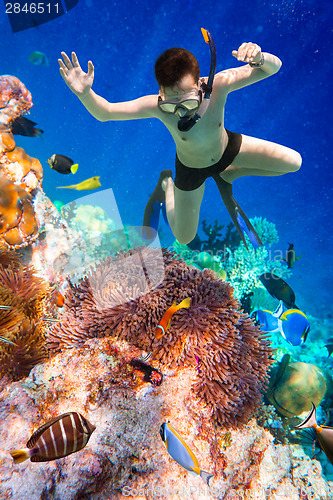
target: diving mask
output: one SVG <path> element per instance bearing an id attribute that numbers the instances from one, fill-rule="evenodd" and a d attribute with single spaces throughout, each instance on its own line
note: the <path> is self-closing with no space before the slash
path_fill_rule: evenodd
<path id="1" fill-rule="evenodd" d="M 195 89 L 183 95 L 181 100 L 171 99 L 163 99 L 161 95 L 158 96 L 158 106 L 160 110 L 166 113 L 173 114 L 177 114 L 181 117 L 198 110 L 202 101 L 202 90 Z M 178 96 L 174 96 L 175 98 Z"/>
<path id="2" fill-rule="evenodd" d="M 208 108 L 212 91 L 214 78 L 216 67 L 216 51 L 213 39 L 209 31 L 203 28 L 201 29 L 205 42 L 209 44 L 211 56 L 211 62 L 208 80 L 207 83 L 201 82 L 199 90 L 195 89 L 189 93 L 182 96 L 182 101 L 169 99 L 165 100 L 159 95 L 158 102 L 158 107 L 163 111 L 167 113 L 177 114 L 180 118 L 178 122 L 178 129 L 182 132 L 188 132 L 200 119 L 204 115 Z"/>

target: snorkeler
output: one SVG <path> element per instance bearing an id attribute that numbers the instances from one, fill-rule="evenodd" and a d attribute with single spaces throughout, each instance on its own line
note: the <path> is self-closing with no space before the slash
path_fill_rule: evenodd
<path id="1" fill-rule="evenodd" d="M 157 118 L 167 127 L 176 144 L 176 174 L 173 182 L 171 170 L 164 170 L 159 177 L 158 183 L 146 206 L 143 226 L 147 226 L 146 233 L 149 238 L 149 227 L 156 225 L 160 208 L 165 204 L 167 219 L 174 235 L 180 243 L 186 244 L 192 241 L 196 235 L 206 179 L 211 176 L 216 182 L 224 202 L 245 245 L 244 233 L 248 235 L 255 248 L 262 244 L 250 222 L 233 197 L 232 184 L 235 179 L 244 176 L 275 176 L 297 171 L 300 167 L 302 160 L 299 153 L 287 147 L 267 141 L 228 131 L 224 127 L 224 107 L 229 93 L 268 77 L 279 71 L 282 64 L 278 57 L 262 51 L 258 45 L 250 42 L 243 44 L 231 54 L 246 65 L 221 71 L 215 74 L 216 56 L 214 43 L 209 32 L 202 30 L 205 40 L 209 44 L 211 53 L 211 65 L 209 77 L 200 78 L 198 61 L 190 51 L 180 48 L 167 49 L 155 62 L 155 74 L 159 87 L 159 94 L 144 96 L 128 102 L 110 103 L 92 90 L 94 75 L 94 66 L 89 60 L 87 74 L 81 69 L 76 54 L 72 52 L 72 60 L 63 52 L 59 60 L 60 72 L 67 85 L 92 115 L 99 121 Z"/>

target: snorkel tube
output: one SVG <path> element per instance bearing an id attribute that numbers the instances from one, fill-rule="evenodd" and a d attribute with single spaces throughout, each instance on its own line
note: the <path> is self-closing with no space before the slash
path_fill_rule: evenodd
<path id="1" fill-rule="evenodd" d="M 189 131 L 205 113 L 208 107 L 209 101 L 211 95 L 216 68 L 216 50 L 214 42 L 212 36 L 208 30 L 201 28 L 201 29 L 205 42 L 209 44 L 211 56 L 211 61 L 209 75 L 207 83 L 202 83 L 202 87 L 204 92 L 203 101 L 201 105 L 202 110 L 200 114 L 199 113 L 195 114 L 192 118 L 184 117 L 179 120 L 178 125 L 178 129 L 183 132 Z"/>
<path id="2" fill-rule="evenodd" d="M 206 99 L 210 99 L 210 95 L 212 91 L 213 82 L 215 74 L 216 68 L 216 50 L 214 42 L 212 36 L 209 31 L 208 31 L 203 28 L 201 28 L 201 29 L 205 42 L 209 44 L 211 56 L 211 62 L 208 80 L 207 84 L 203 84 L 204 92 L 205 92 L 204 97 Z"/>

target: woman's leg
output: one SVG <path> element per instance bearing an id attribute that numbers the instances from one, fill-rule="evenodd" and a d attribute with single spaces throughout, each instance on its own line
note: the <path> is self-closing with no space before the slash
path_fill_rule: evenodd
<path id="1" fill-rule="evenodd" d="M 296 151 L 284 146 L 272 142 L 243 135 L 241 147 L 239 152 L 232 162 L 220 175 L 225 181 L 231 183 L 236 179 L 243 176 L 276 176 L 296 171 L 300 168 L 302 161 L 301 155 Z"/>
<path id="2" fill-rule="evenodd" d="M 171 177 L 167 177 L 162 183 L 162 187 L 165 192 L 166 198 L 166 211 L 169 224 L 174 235 L 181 244 L 186 244 L 192 241 L 196 234 L 199 221 L 200 208 L 203 197 L 205 187 L 205 183 L 196 189 L 189 191 L 185 191 L 180 189 L 175 186 Z"/>

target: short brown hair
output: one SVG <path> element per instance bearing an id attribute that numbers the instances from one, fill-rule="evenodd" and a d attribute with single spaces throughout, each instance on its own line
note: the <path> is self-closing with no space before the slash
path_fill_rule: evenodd
<path id="1" fill-rule="evenodd" d="M 172 87 L 186 75 L 188 74 L 192 75 L 196 82 L 199 80 L 200 74 L 200 70 L 198 62 L 194 55 L 186 49 L 174 47 L 176 48 L 171 48 L 162 53 L 156 61 L 155 66 L 155 76 L 160 87 Z"/>

